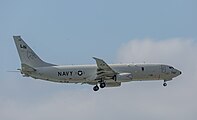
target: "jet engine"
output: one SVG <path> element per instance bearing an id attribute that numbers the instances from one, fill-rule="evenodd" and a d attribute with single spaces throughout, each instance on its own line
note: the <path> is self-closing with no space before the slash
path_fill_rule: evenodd
<path id="1" fill-rule="evenodd" d="M 121 74 L 116 74 L 118 75 L 114 76 L 115 81 L 122 82 L 127 82 L 132 80 L 132 74 L 130 73 L 119 73 Z"/>

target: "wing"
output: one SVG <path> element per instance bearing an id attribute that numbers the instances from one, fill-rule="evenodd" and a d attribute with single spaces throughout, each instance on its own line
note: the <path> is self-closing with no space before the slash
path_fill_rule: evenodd
<path id="1" fill-rule="evenodd" d="M 106 62 L 101 59 L 93 57 L 96 61 L 97 65 L 97 75 L 96 80 L 104 79 L 105 80 L 114 79 L 114 76 L 118 74 L 118 73 L 111 68 Z"/>

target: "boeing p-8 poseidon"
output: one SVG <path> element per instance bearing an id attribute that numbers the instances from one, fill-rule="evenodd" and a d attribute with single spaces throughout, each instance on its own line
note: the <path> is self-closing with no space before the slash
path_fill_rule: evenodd
<path id="1" fill-rule="evenodd" d="M 63 83 L 78 83 L 94 85 L 93 90 L 98 92 L 99 88 L 111 87 L 116 87 L 120 86 L 122 82 L 139 81 L 158 80 L 162 80 L 164 81 L 163 86 L 167 86 L 166 82 L 171 80 L 175 77 L 179 76 L 182 72 L 178 70 L 171 66 L 162 64 L 107 64 L 104 60 L 94 57 L 93 58 L 95 59 L 96 63 L 95 65 L 65 65 L 61 66 L 45 62 L 26 44 L 20 36 L 13 36 L 19 55 L 21 62 L 21 69 L 19 69 L 25 78 L 26 77 L 31 77 L 37 79 L 47 80 L 47 81 Z"/>

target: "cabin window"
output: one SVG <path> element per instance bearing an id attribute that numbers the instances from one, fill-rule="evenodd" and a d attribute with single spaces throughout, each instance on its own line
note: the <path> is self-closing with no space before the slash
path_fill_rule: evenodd
<path id="1" fill-rule="evenodd" d="M 140 68 L 143 70 L 141 71 L 144 71 L 144 67 Z"/>

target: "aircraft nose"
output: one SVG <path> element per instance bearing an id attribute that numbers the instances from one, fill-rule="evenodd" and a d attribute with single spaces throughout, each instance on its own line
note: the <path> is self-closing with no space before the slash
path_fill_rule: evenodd
<path id="1" fill-rule="evenodd" d="M 183 73 L 179 70 L 177 70 L 177 74 L 180 75 Z"/>
<path id="2" fill-rule="evenodd" d="M 177 69 L 173 69 L 172 73 L 176 76 L 178 76 L 182 74 L 182 72 L 181 71 Z"/>

